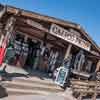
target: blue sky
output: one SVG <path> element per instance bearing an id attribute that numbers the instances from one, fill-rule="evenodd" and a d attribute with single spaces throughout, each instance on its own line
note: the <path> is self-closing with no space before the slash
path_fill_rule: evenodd
<path id="1" fill-rule="evenodd" d="M 0 0 L 0 3 L 12 5 L 14 6 L 28 10 L 37 12 L 42 14 L 51 16 L 66 20 L 74 22 L 80 24 L 89 34 L 98 45 L 100 46 L 100 0 Z"/>

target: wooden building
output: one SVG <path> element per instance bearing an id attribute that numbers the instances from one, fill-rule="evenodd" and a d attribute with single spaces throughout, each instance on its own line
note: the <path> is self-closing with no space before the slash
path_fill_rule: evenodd
<path id="1" fill-rule="evenodd" d="M 55 55 L 55 59 L 53 63 L 56 64 L 54 67 L 56 66 L 56 68 L 62 65 L 63 60 L 69 58 L 71 58 L 72 69 L 75 71 L 88 73 L 92 73 L 96 68 L 96 66 L 100 59 L 100 49 L 92 39 L 79 24 L 74 23 L 51 17 L 42 15 L 37 13 L 28 11 L 10 6 L 8 6 L 0 5 L 0 36 L 1 34 L 0 40 L 0 44 L 3 48 L 7 48 L 8 45 L 10 41 L 13 43 L 16 37 L 19 34 L 26 39 L 26 38 L 30 39 L 35 42 L 37 41 L 41 43 L 41 45 L 45 42 L 50 51 L 54 52 L 56 56 Z M 52 56 L 51 52 L 50 53 Z"/>

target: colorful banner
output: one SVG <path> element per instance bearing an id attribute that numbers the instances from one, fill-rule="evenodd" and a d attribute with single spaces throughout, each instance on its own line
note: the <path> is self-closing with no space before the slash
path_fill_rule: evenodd
<path id="1" fill-rule="evenodd" d="M 2 65 L 5 53 L 6 48 L 0 48 L 0 65 Z"/>

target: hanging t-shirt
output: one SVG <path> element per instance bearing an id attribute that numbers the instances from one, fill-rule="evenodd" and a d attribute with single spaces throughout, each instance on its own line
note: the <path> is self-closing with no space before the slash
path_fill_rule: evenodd
<path id="1" fill-rule="evenodd" d="M 22 48 L 21 43 L 20 41 L 15 40 L 14 49 L 15 49 L 15 53 L 19 55 L 20 55 L 21 51 Z"/>
<path id="2" fill-rule="evenodd" d="M 37 48 L 36 55 L 36 57 L 39 57 L 40 55 L 40 48 Z"/>
<path id="3" fill-rule="evenodd" d="M 77 54 L 74 65 L 74 69 L 78 70 L 79 72 L 81 70 L 85 61 L 85 56 L 83 52 L 84 51 L 81 51 Z"/>
<path id="4" fill-rule="evenodd" d="M 23 55 L 27 56 L 28 54 L 28 49 L 29 51 L 28 44 L 27 43 L 23 43 L 22 46 L 22 51 Z"/>
<path id="5" fill-rule="evenodd" d="M 11 46 L 7 48 L 5 57 L 4 62 L 7 63 L 8 63 L 11 58 L 13 58 L 14 60 L 15 54 L 14 48 L 11 47 Z"/>
<path id="6" fill-rule="evenodd" d="M 45 48 L 43 56 L 45 57 L 46 56 L 49 58 L 50 55 L 49 50 L 48 48 Z"/>
<path id="7" fill-rule="evenodd" d="M 43 57 L 44 52 L 46 47 L 42 47 L 41 50 L 41 54 Z"/>

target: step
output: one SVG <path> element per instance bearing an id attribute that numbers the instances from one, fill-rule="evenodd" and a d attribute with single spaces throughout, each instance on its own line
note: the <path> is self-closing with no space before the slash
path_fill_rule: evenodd
<path id="1" fill-rule="evenodd" d="M 44 91 L 57 92 L 61 92 L 64 90 L 60 88 L 61 87 L 55 86 L 50 86 L 43 84 L 45 85 L 41 84 L 36 83 L 38 84 L 34 83 L 25 83 L 21 82 L 23 83 L 19 82 L 17 82 L 11 81 L 13 82 L 5 81 L 7 82 L 3 82 L 2 85 L 3 86 L 7 88 L 10 87 L 11 88 L 22 89 L 29 90 L 27 89 L 33 90 L 31 89 Z"/>
<path id="2" fill-rule="evenodd" d="M 51 79 L 44 78 L 42 79 L 39 77 L 34 76 L 32 77 L 27 78 L 25 77 L 17 77 L 12 79 L 15 80 L 27 80 L 34 81 L 32 80 L 40 81 L 40 80 L 44 82 L 44 79 L 47 84 L 48 82 L 52 84 L 53 84 L 53 80 Z"/>
<path id="3" fill-rule="evenodd" d="M 44 84 L 50 86 L 48 85 L 54 86 L 58 86 L 51 80 L 44 80 L 37 78 L 17 78 L 12 80 L 15 82 L 19 82 L 32 83 L 40 84 Z"/>
<path id="4" fill-rule="evenodd" d="M 22 95 L 26 94 L 27 95 L 32 95 L 30 94 L 34 95 L 38 94 L 39 95 L 47 95 L 51 93 L 43 91 L 41 92 L 42 91 L 30 90 L 26 90 L 22 89 L 24 90 L 21 89 L 9 88 L 6 89 L 8 93 L 8 95 Z"/>

